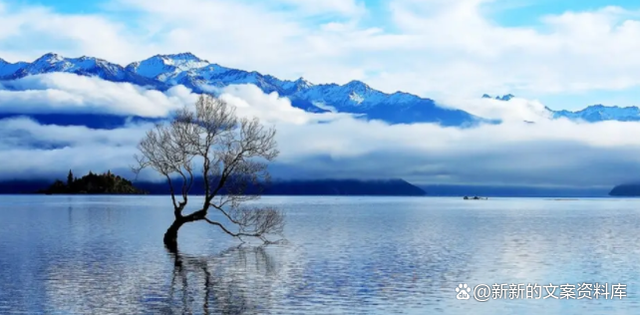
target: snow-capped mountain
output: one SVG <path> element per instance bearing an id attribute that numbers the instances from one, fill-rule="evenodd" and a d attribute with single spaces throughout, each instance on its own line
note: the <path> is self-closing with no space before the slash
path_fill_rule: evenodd
<path id="1" fill-rule="evenodd" d="M 128 65 L 126 69 L 142 76 L 162 81 L 171 85 L 182 84 L 198 92 L 205 92 L 209 86 L 222 87 L 232 84 L 240 84 L 247 83 L 254 84 L 267 93 L 276 92 L 291 99 L 293 105 L 311 112 L 322 112 L 333 108 L 340 112 L 363 114 L 372 119 L 378 119 L 393 123 L 432 122 L 439 122 L 444 125 L 461 125 L 475 122 L 480 119 L 462 111 L 438 107 L 433 100 L 420 98 L 414 95 L 398 92 L 390 95 L 376 90 L 360 81 L 352 81 L 344 85 L 330 84 L 315 85 L 302 78 L 292 81 L 279 79 L 269 75 L 228 68 L 216 64 L 212 64 L 189 53 L 174 55 L 158 55 L 146 60 Z"/>
<path id="2" fill-rule="evenodd" d="M 10 80 L 22 78 L 29 75 L 57 72 L 66 72 L 89 76 L 97 76 L 106 80 L 117 82 L 128 82 L 133 84 L 161 89 L 167 87 L 161 82 L 155 81 L 128 71 L 121 66 L 101 59 L 83 56 L 78 58 L 66 58 L 54 53 L 48 53 L 30 63 L 25 62 L 9 63 L 3 60 L 0 61 L 0 80 Z"/>
<path id="3" fill-rule="evenodd" d="M 199 93 L 208 93 L 212 91 L 211 87 L 222 87 L 234 84 L 254 84 L 267 93 L 276 92 L 281 96 L 288 97 L 295 106 L 311 112 L 323 112 L 332 110 L 360 114 L 364 118 L 381 120 L 391 123 L 436 122 L 446 126 L 468 126 L 485 120 L 461 110 L 440 107 L 432 100 L 401 92 L 387 94 L 374 89 L 360 81 L 352 81 L 344 85 L 332 84 L 313 84 L 302 78 L 292 81 L 279 79 L 269 75 L 224 67 L 199 58 L 191 53 L 184 53 L 169 55 L 157 55 L 142 61 L 132 63 L 124 67 L 101 59 L 88 57 L 66 58 L 56 54 L 48 53 L 31 63 L 24 62 L 10 63 L 0 59 L 0 80 L 9 81 L 31 75 L 55 72 L 66 72 L 89 76 L 96 76 L 106 80 L 117 82 L 127 82 L 160 90 L 164 90 L 176 85 L 183 85 Z"/>
<path id="4" fill-rule="evenodd" d="M 125 68 L 126 70 L 147 78 L 165 82 L 173 78 L 182 72 L 186 72 L 208 66 L 210 63 L 197 57 L 190 53 L 180 53 L 182 54 L 170 55 L 157 55 L 143 61 L 131 63 Z"/>
<path id="5" fill-rule="evenodd" d="M 612 106 L 606 106 L 599 104 L 597 105 L 593 105 L 581 110 L 577 111 L 559 110 L 561 111 L 553 111 L 553 118 L 567 118 L 575 120 L 581 120 L 589 122 L 610 121 L 640 121 L 640 108 L 633 106 L 626 107 Z"/>
<path id="6" fill-rule="evenodd" d="M 566 118 L 577 121 L 591 122 L 610 121 L 640 121 L 640 108 L 633 106 L 624 107 L 614 106 L 607 106 L 598 104 L 589 106 L 581 110 L 576 111 L 562 110 L 554 110 L 548 107 L 544 107 L 549 113 L 549 117 L 553 118 L 553 119 Z M 515 96 L 511 94 L 493 97 L 485 93 L 482 98 L 494 99 L 502 101 L 509 101 L 515 97 Z"/>
<path id="7" fill-rule="evenodd" d="M 314 84 L 302 78 L 292 81 L 279 79 L 270 75 L 229 68 L 201 59 L 190 53 L 184 53 L 168 55 L 156 55 L 144 60 L 132 63 L 124 67 L 102 59 L 84 56 L 77 58 L 67 58 L 50 52 L 32 62 L 10 63 L 0 58 L 0 81 L 4 81 L 5 87 L 11 87 L 10 81 L 32 75 L 56 72 L 65 72 L 88 76 L 95 76 L 114 82 L 126 82 L 163 91 L 177 85 L 183 85 L 199 93 L 212 93 L 214 87 L 223 87 L 233 84 L 254 84 L 266 93 L 276 92 L 281 96 L 289 98 L 294 106 L 312 112 L 338 111 L 357 114 L 361 117 L 386 121 L 393 124 L 399 123 L 434 122 L 446 126 L 468 126 L 480 122 L 495 122 L 478 117 L 461 110 L 438 106 L 434 100 L 402 92 L 388 94 L 374 89 L 360 81 L 352 81 L 343 85 L 333 84 Z M 636 107 L 624 107 L 595 105 L 575 112 L 565 110 L 555 111 L 547 108 L 553 118 L 566 118 L 591 122 L 608 120 L 629 121 L 640 121 L 640 109 Z M 511 94 L 493 97 L 485 93 L 482 97 L 507 102 L 516 97 Z"/>

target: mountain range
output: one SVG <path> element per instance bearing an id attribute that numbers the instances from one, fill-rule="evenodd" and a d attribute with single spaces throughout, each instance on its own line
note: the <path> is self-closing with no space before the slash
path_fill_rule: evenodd
<path id="1" fill-rule="evenodd" d="M 313 84 L 302 78 L 293 81 L 283 80 L 256 72 L 229 68 L 201 59 L 190 53 L 184 53 L 169 55 L 156 55 L 147 59 L 124 66 L 93 57 L 66 58 L 55 53 L 48 53 L 30 63 L 26 62 L 10 63 L 0 58 L 0 80 L 5 89 L 12 89 L 11 81 L 31 75 L 58 72 L 72 73 L 85 76 L 96 76 L 112 82 L 125 82 L 161 91 L 165 91 L 174 86 L 183 85 L 198 93 L 214 93 L 215 89 L 234 84 L 254 84 L 266 93 L 276 92 L 281 96 L 289 98 L 294 106 L 310 112 L 338 112 L 355 114 L 366 119 L 377 119 L 391 124 L 425 122 L 436 123 L 445 126 L 473 126 L 480 122 L 499 123 L 499 121 L 482 118 L 461 110 L 440 106 L 434 100 L 399 91 L 391 94 L 381 92 L 360 81 L 352 81 L 344 85 L 332 84 Z M 636 107 L 626 107 L 594 105 L 579 111 L 555 110 L 548 108 L 550 118 L 563 118 L 593 122 L 610 120 L 625 121 L 640 121 L 640 109 Z M 59 121 L 73 123 L 74 119 L 86 122 L 92 119 L 79 119 L 66 114 L 34 115 L 36 119 L 51 123 Z M 101 115 L 100 121 L 112 125 L 117 125 L 122 118 L 111 115 Z M 508 94 L 494 99 L 507 102 L 513 99 L 514 95 Z M 10 116 L 15 113 L 0 113 L 0 118 Z M 485 93 L 484 98 L 493 98 Z"/>

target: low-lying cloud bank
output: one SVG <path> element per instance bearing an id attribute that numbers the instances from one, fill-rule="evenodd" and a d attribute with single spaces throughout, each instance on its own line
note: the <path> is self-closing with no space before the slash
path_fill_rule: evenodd
<path id="1" fill-rule="evenodd" d="M 16 80 L 0 82 L 0 113 L 22 113 L 26 114 L 41 113 L 100 113 L 149 117 L 164 117 L 174 110 L 195 102 L 197 96 L 184 86 L 176 86 L 163 93 L 159 91 L 147 89 L 128 83 L 111 82 L 95 77 L 80 76 L 68 73 L 50 73 L 30 76 Z"/>
<path id="2" fill-rule="evenodd" d="M 447 128 L 432 124 L 388 125 L 378 121 L 362 121 L 345 114 L 314 114 L 292 107 L 288 99 L 265 93 L 253 85 L 235 85 L 220 90 L 220 98 L 236 106 L 240 115 L 260 117 L 267 124 L 276 126 L 281 155 L 273 166 L 274 176 L 285 178 L 403 178 L 416 184 L 434 184 L 551 185 L 580 187 L 607 186 L 640 179 L 640 140 L 640 123 L 624 122 L 578 123 L 566 120 L 550 120 L 539 110 L 545 106 L 536 102 L 516 99 L 508 103 L 492 100 L 450 101 L 446 105 L 464 109 L 481 116 L 504 119 L 501 125 L 485 125 L 469 129 Z M 0 119 L 0 179 L 57 175 L 61 176 L 71 167 L 77 172 L 112 170 L 127 171 L 132 163 L 137 144 L 151 124 L 130 124 L 115 130 L 97 130 L 84 127 L 41 125 L 27 118 Z M 17 110 L 22 113 L 94 110 L 98 112 L 156 117 L 166 115 L 173 109 L 192 104 L 197 96 L 182 86 L 165 93 L 145 90 L 129 84 L 106 82 L 99 79 L 57 74 L 40 77 L 28 77 L 17 83 L 36 91 L 0 91 L 0 111 Z M 523 120 L 536 121 L 531 125 Z"/>

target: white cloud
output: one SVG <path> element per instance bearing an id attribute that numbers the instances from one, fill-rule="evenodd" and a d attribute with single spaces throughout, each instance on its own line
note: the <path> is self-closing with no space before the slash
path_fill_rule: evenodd
<path id="1" fill-rule="evenodd" d="M 281 154 L 273 166 L 275 177 L 391 178 L 398 177 L 417 183 L 442 183 L 530 185 L 605 186 L 639 179 L 636 174 L 640 174 L 640 140 L 626 135 L 640 133 L 640 122 L 606 122 L 590 124 L 540 118 L 533 124 L 524 123 L 519 116 L 535 103 L 519 100 L 490 104 L 515 107 L 505 123 L 466 129 L 446 128 L 431 124 L 389 125 L 376 121 L 364 121 L 345 115 L 307 113 L 291 107 L 290 102 L 273 94 L 268 95 L 261 92 L 254 86 L 243 85 L 224 88 L 222 98 L 237 107 L 240 115 L 258 116 L 268 124 L 275 124 Z M 0 121 L 0 136 L 3 140 L 0 150 L 0 174 L 5 178 L 59 173 L 71 168 L 78 171 L 102 171 L 109 169 L 125 172 L 132 163 L 136 145 L 150 125 L 131 124 L 115 130 L 98 130 L 81 127 L 43 126 L 29 120 L 13 118 Z M 114 102 L 106 106 L 117 106 Z M 480 106 L 472 103 L 469 107 Z"/>
<path id="2" fill-rule="evenodd" d="M 0 49 L 0 54 L 5 59 L 11 61 L 31 61 L 45 53 L 53 51 L 65 54 L 78 55 L 89 55 L 106 59 L 115 62 L 129 62 L 132 58 L 137 58 L 150 54 L 155 48 L 153 44 L 141 41 L 140 34 L 125 25 L 110 18 L 99 14 L 75 14 L 59 13 L 48 7 L 37 5 L 19 5 L 0 0 L 0 42 L 4 43 Z M 8 47 L 18 47 L 13 49 Z"/>
<path id="3" fill-rule="evenodd" d="M 325 114 L 320 114 L 308 113 L 301 109 L 292 106 L 288 98 L 281 97 L 275 92 L 266 94 L 255 85 L 247 84 L 242 85 L 232 85 L 224 88 L 219 91 L 219 98 L 236 107 L 239 115 L 246 117 L 257 117 L 267 124 L 286 123 L 296 125 L 300 125 L 333 119 L 341 117 L 349 117 L 348 114 L 329 113 Z"/>
<path id="4" fill-rule="evenodd" d="M 17 147 L 28 147 L 32 146 L 31 140 L 36 140 L 45 143 L 55 144 L 56 147 L 72 147 L 97 144 L 103 145 L 107 148 L 130 146 L 135 146 L 148 129 L 152 128 L 153 124 L 128 125 L 124 128 L 111 130 L 101 129 L 91 129 L 84 126 L 73 126 L 41 125 L 29 118 L 24 116 L 5 119 L 0 127 L 0 133 L 7 135 L 0 146 L 1 149 L 6 150 Z"/>
<path id="5" fill-rule="evenodd" d="M 243 107 L 251 103 L 252 114 L 261 116 L 267 111 L 272 122 L 276 124 L 281 152 L 278 162 L 296 170 L 296 176 L 345 177 L 402 177 L 416 182 L 560 185 L 611 185 L 636 179 L 627 168 L 640 169 L 640 158 L 635 158 L 640 151 L 640 140 L 623 135 L 640 132 L 640 124 L 633 122 L 605 122 L 593 124 L 577 123 L 566 120 L 550 120 L 540 113 L 542 104 L 521 99 L 504 102 L 492 100 L 481 100 L 474 104 L 459 103 L 470 108 L 491 104 L 497 109 L 489 109 L 507 121 L 500 125 L 487 125 L 470 129 L 445 128 L 432 124 L 388 125 L 381 122 L 357 120 L 349 116 L 328 116 L 323 123 L 317 123 L 318 117 L 325 115 L 301 112 L 296 116 L 287 113 L 292 110 L 288 101 L 273 95 L 259 95 L 259 90 L 243 86 L 230 88 L 225 92 L 232 96 L 225 100 Z M 535 124 L 524 123 L 526 118 L 535 118 Z"/>
<path id="6" fill-rule="evenodd" d="M 110 169 L 122 173 L 129 174 L 130 167 L 133 163 L 133 156 L 136 152 L 136 144 L 153 125 L 152 124 L 128 125 L 122 128 L 110 130 L 91 129 L 83 126 L 71 126 L 41 125 L 27 117 L 0 119 L 0 136 L 3 140 L 0 146 L 0 158 L 3 162 L 0 168 L 1 179 L 24 178 L 40 178 L 44 176 L 61 176 L 70 168 L 79 173 L 85 173 L 89 171 L 100 172 Z"/>
<path id="7" fill-rule="evenodd" d="M 550 93 L 599 89 L 621 89 L 638 85 L 640 77 L 636 74 L 640 64 L 633 54 L 638 48 L 637 41 L 631 40 L 640 34 L 638 13 L 615 7 L 609 7 L 591 12 L 570 12 L 556 16 L 549 15 L 541 19 L 542 27 L 501 27 L 482 16 L 481 6 L 485 1 L 467 0 L 440 2 L 438 6 L 433 6 L 434 1 L 421 2 L 398 0 L 392 6 L 395 22 L 406 32 L 422 37 L 429 46 L 430 55 L 440 56 L 449 55 L 440 65 L 434 63 L 418 64 L 419 69 L 438 74 L 425 80 L 437 90 L 458 92 L 460 87 L 476 94 L 489 89 L 504 91 L 519 89 L 532 93 Z"/>
<path id="8" fill-rule="evenodd" d="M 159 91 L 146 89 L 129 83 L 117 83 L 106 81 L 96 77 L 89 77 L 66 73 L 51 73 L 31 76 L 4 83 L 19 90 L 16 91 L 0 87 L 0 112 L 9 113 L 38 113 L 65 112 L 104 113 L 126 115 L 136 115 L 146 117 L 164 117 L 171 111 L 182 107 L 187 104 L 193 104 L 197 96 L 183 86 L 176 86 L 163 93 Z"/>
<path id="9" fill-rule="evenodd" d="M 440 100 L 440 103 L 445 104 L 449 107 L 460 109 L 477 116 L 490 119 L 498 119 L 503 121 L 518 122 L 528 121 L 535 122 L 551 119 L 551 114 L 542 103 L 536 100 L 531 100 L 514 97 L 509 102 L 494 99 L 482 98 L 477 98 L 446 97 Z"/>

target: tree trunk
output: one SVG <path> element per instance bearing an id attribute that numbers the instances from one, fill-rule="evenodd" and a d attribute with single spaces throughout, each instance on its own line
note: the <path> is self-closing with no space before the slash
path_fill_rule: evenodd
<path id="1" fill-rule="evenodd" d="M 175 219 L 171 226 L 168 229 L 164 235 L 164 243 L 166 248 L 171 252 L 176 253 L 178 249 L 178 245 L 177 241 L 178 235 L 178 231 L 180 228 L 187 221 L 179 219 Z"/>

